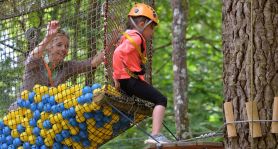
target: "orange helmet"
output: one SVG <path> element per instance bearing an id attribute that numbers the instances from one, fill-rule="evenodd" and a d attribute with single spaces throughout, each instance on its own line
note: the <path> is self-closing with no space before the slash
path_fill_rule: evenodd
<path id="1" fill-rule="evenodd" d="M 148 5 L 147 5 L 143 3 L 136 3 L 132 8 L 129 13 L 128 15 L 129 17 L 132 16 L 144 16 L 148 18 L 157 24 L 158 24 L 158 17 L 154 9 Z"/>

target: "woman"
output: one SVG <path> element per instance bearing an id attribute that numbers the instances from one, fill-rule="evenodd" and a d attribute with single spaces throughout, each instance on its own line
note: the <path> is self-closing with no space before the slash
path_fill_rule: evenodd
<path id="1" fill-rule="evenodd" d="M 64 58 L 68 55 L 69 41 L 69 36 L 63 31 L 59 29 L 59 21 L 52 21 L 48 24 L 46 37 L 44 39 L 30 54 L 27 59 L 25 63 L 25 73 L 23 79 L 23 90 L 31 90 L 35 84 L 50 86 L 57 86 L 62 83 L 63 83 L 70 77 L 76 74 L 82 73 L 94 69 L 103 61 L 104 53 L 102 52 L 98 54 L 93 58 L 90 58 L 86 60 L 82 61 L 70 60 L 72 61 L 64 61 Z"/>
<path id="2" fill-rule="evenodd" d="M 34 50 L 30 53 L 25 62 L 25 72 L 23 77 L 23 81 L 22 90 L 30 90 L 37 84 L 48 86 L 57 86 L 62 83 L 66 82 L 71 76 L 85 72 L 94 70 L 104 59 L 104 53 L 102 52 L 98 53 L 95 57 L 82 61 L 70 60 L 72 61 L 64 61 L 64 58 L 67 56 L 69 48 L 69 37 L 64 31 L 60 29 L 59 22 L 55 20 L 49 22 L 47 28 L 47 33 L 45 37 Z M 16 103 L 13 103 L 9 110 L 12 110 L 16 108 Z"/>

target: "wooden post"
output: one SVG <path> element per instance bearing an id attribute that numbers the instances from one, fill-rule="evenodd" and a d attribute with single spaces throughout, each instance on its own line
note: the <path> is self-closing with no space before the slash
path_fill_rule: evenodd
<path id="1" fill-rule="evenodd" d="M 278 120 L 278 97 L 274 97 L 273 108 L 273 115 L 272 120 Z M 272 122 L 271 129 L 271 133 L 278 133 L 278 122 Z"/>
<path id="2" fill-rule="evenodd" d="M 260 122 L 250 122 L 253 120 L 259 120 L 258 109 L 257 110 L 257 105 L 255 101 L 250 101 L 246 103 L 246 107 L 248 119 L 250 121 L 249 124 L 249 128 L 251 137 L 255 138 L 257 137 L 261 137 L 262 135 L 261 129 Z"/>
<path id="3" fill-rule="evenodd" d="M 235 124 L 233 123 L 234 121 L 233 107 L 231 102 L 225 102 L 224 105 L 225 118 L 226 118 L 227 128 L 228 137 L 230 138 L 231 137 L 235 137 L 237 136 L 236 127 L 235 129 Z"/>

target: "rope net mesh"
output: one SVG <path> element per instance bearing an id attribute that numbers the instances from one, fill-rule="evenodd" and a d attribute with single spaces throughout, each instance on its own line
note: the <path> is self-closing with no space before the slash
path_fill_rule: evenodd
<path id="1" fill-rule="evenodd" d="M 7 0 L 5 1 L 0 1 L 0 56 L 0 93 L 0 106 L 2 121 L 0 121 L 0 144 L 1 148 L 16 147 L 21 147 L 25 148 L 32 147 L 47 147 L 60 148 L 64 147 L 73 148 L 87 148 L 85 147 L 97 148 L 125 131 L 133 125 L 125 117 L 121 115 L 111 107 L 104 104 L 99 104 L 94 101 L 94 96 L 108 89 L 109 94 L 105 94 L 106 98 L 113 98 L 119 94 L 113 87 L 108 84 L 112 84 L 112 55 L 118 39 L 124 30 L 128 12 L 134 1 L 128 0 L 115 0 L 111 1 L 99 0 L 53 0 L 39 1 L 25 0 Z M 30 54 L 45 37 L 47 24 L 50 20 L 58 20 L 62 29 L 66 32 L 69 38 L 69 49 L 64 61 L 57 66 L 52 70 L 53 86 L 51 86 L 46 68 L 43 61 L 48 59 L 44 51 L 43 56 L 33 61 L 28 61 L 30 57 L 35 55 Z M 97 67 L 97 70 L 91 66 L 91 62 L 96 56 L 100 49 L 105 49 L 105 64 Z M 136 123 L 142 121 L 146 115 L 136 113 L 138 109 L 124 113 Z M 149 61 L 147 65 L 147 73 L 146 78 L 150 83 L 151 77 L 151 50 L 148 50 Z M 122 99 L 121 104 L 131 102 L 122 93 L 120 98 L 114 99 Z M 142 106 L 153 107 L 148 103 L 140 102 Z M 140 1 L 152 5 L 153 0 L 148 1 Z M 148 43 L 148 49 L 151 49 L 151 43 Z M 132 100 L 141 101 L 132 97 Z"/>

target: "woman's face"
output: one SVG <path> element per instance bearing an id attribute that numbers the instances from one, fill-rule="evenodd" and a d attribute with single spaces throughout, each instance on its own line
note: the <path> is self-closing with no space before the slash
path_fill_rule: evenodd
<path id="1" fill-rule="evenodd" d="M 69 45 L 69 41 L 67 37 L 63 35 L 57 35 L 52 41 L 52 45 L 49 47 L 47 51 L 48 51 L 48 57 L 50 62 L 58 63 L 63 61 L 66 56 L 67 56 Z"/>

